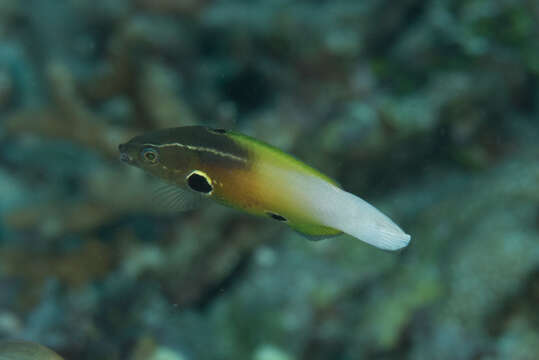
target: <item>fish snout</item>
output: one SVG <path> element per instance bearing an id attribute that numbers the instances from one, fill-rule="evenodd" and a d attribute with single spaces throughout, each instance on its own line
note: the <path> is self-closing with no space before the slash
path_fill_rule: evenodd
<path id="1" fill-rule="evenodd" d="M 120 154 L 120 159 L 122 162 L 131 163 L 133 160 L 129 154 L 128 152 L 128 148 L 126 144 L 120 144 L 118 147 Z"/>

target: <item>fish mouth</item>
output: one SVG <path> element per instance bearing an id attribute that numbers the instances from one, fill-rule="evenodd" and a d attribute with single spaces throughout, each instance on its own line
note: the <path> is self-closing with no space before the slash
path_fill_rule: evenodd
<path id="1" fill-rule="evenodd" d="M 120 161 L 130 164 L 134 163 L 133 162 L 133 158 L 128 154 L 126 144 L 120 144 L 118 148 L 120 152 L 120 158 L 119 156 Z"/>
<path id="2" fill-rule="evenodd" d="M 126 153 L 121 153 L 120 156 L 120 161 L 127 163 L 131 163 L 132 161 L 131 157 Z"/>

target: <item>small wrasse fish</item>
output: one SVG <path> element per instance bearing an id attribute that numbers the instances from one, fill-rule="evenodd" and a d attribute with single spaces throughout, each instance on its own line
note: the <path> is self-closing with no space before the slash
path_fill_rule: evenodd
<path id="1" fill-rule="evenodd" d="M 343 189 L 333 180 L 295 158 L 267 144 L 237 132 L 200 126 L 187 126 L 154 131 L 135 137 L 128 142 L 119 146 L 121 160 L 144 170 L 187 192 L 195 193 L 215 200 L 225 205 L 256 215 L 268 217 L 287 224 L 296 231 L 312 239 L 321 239 L 345 233 L 382 249 L 395 250 L 406 247 L 411 237 L 385 215 L 367 202 Z"/>
<path id="2" fill-rule="evenodd" d="M 32 342 L 13 340 L 7 341 L 0 341 L 0 360 L 63 360 L 62 358 L 51 350 L 41 345 Z"/>

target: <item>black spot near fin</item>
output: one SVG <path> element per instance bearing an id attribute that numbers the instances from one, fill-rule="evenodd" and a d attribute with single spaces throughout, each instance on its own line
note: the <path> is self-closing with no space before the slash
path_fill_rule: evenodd
<path id="1" fill-rule="evenodd" d="M 211 180 L 203 171 L 195 170 L 187 176 L 186 180 L 189 187 L 193 190 L 197 192 L 205 194 L 209 194 L 213 191 L 213 187 L 211 184 Z"/>
<path id="2" fill-rule="evenodd" d="M 218 128 L 208 128 L 208 131 L 213 133 L 220 134 L 226 134 L 227 132 L 227 130 L 226 129 Z"/>
<path id="3" fill-rule="evenodd" d="M 284 217 L 278 214 L 270 212 L 266 212 L 267 215 L 274 219 L 278 221 L 285 222 L 288 220 Z"/>

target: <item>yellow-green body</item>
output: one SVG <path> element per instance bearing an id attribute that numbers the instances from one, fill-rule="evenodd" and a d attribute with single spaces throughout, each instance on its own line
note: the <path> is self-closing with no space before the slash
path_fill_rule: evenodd
<path id="1" fill-rule="evenodd" d="M 249 164 L 248 168 L 228 173 L 226 169 L 205 167 L 205 170 L 215 182 L 214 194 L 217 199 L 226 205 L 243 210 L 255 215 L 266 216 L 270 213 L 277 214 L 286 218 L 289 226 L 302 233 L 314 237 L 321 237 L 338 235 L 342 232 L 319 224 L 309 216 L 302 203 L 298 203 L 295 194 L 299 191 L 288 186 L 287 177 L 282 174 L 300 173 L 307 177 L 316 177 L 337 187 L 336 182 L 330 178 L 295 158 L 274 147 L 242 134 L 228 131 L 227 135 L 236 142 L 249 151 Z"/>
<path id="2" fill-rule="evenodd" d="M 269 217 L 286 223 L 295 230 L 312 238 L 321 238 L 334 236 L 344 232 L 381 248 L 394 250 L 407 245 L 410 237 L 387 217 L 362 199 L 341 189 L 333 180 L 318 171 L 278 149 L 247 136 L 235 132 L 198 126 L 191 126 L 154 131 L 134 138 L 119 147 L 121 159 L 177 186 L 213 199 L 228 206 L 245 211 L 251 214 Z"/>
<path id="3" fill-rule="evenodd" d="M 273 214 L 285 218 L 285 222 L 297 231 L 313 237 L 321 237 L 337 235 L 340 231 L 322 225 L 309 217 L 309 212 L 305 211 L 303 205 L 296 200 L 297 189 L 290 188 L 287 182 L 287 177 L 282 174 L 302 174 L 307 177 L 316 177 L 323 181 L 336 186 L 335 182 L 318 171 L 276 148 L 240 133 L 229 131 L 218 132 L 209 128 L 198 126 L 161 130 L 135 138 L 123 146 L 130 147 L 130 163 L 145 169 L 155 175 L 183 188 L 189 188 L 185 179 L 194 171 L 206 177 L 213 189 L 207 196 L 225 205 L 256 215 L 268 217 Z M 157 164 L 149 164 L 139 155 L 147 146 L 158 150 L 160 159 Z"/>

